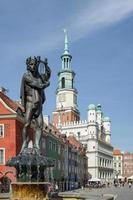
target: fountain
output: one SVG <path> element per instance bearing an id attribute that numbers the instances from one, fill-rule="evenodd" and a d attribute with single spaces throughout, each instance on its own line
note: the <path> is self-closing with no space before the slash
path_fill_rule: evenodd
<path id="1" fill-rule="evenodd" d="M 31 199 L 29 200 L 42 199 L 40 200 L 46 199 L 46 195 L 48 187 L 48 182 L 46 182 L 46 169 L 54 166 L 52 161 L 48 158 L 41 155 L 40 150 L 40 144 L 41 134 L 43 130 L 43 123 L 42 106 L 45 100 L 44 89 L 49 86 L 49 80 L 51 73 L 51 71 L 48 65 L 47 58 L 43 61 L 38 57 L 33 58 L 29 57 L 26 61 L 27 69 L 27 73 L 25 73 L 22 79 L 21 90 L 21 101 L 24 108 L 24 121 L 25 121 L 22 133 L 23 142 L 20 153 L 15 157 L 13 157 L 7 161 L 6 165 L 8 166 L 15 167 L 16 171 L 16 182 L 12 182 L 12 191 L 11 200 L 24 200 Z M 33 148 L 28 148 L 29 140 L 29 129 L 32 122 L 35 124 L 34 137 L 33 144 Z M 39 72 L 39 68 L 40 64 L 44 65 L 45 69 L 41 70 L 43 72 Z"/>
<path id="2" fill-rule="evenodd" d="M 37 153 L 34 148 L 27 148 L 20 154 L 15 157 L 14 157 L 7 161 L 6 165 L 15 167 L 16 169 L 16 174 L 17 182 L 13 182 L 12 185 L 12 195 L 11 199 L 21 199 L 26 200 L 27 198 L 38 199 L 38 198 L 45 199 L 44 197 L 46 196 L 48 184 L 47 182 L 43 182 L 46 180 L 45 174 L 45 170 L 49 167 L 53 167 L 53 163 L 47 158 Z"/>

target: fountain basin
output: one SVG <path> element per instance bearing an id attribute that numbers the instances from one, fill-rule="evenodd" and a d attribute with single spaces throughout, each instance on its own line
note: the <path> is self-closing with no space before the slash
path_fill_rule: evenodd
<path id="1" fill-rule="evenodd" d="M 12 189 L 11 200 L 43 200 L 47 199 L 47 195 L 49 183 L 47 182 L 12 182 L 11 187 L 12 185 Z"/>

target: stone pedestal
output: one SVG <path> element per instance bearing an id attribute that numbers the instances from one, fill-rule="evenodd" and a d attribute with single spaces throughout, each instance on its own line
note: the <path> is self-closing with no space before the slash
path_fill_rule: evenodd
<path id="1" fill-rule="evenodd" d="M 13 182 L 12 185 L 12 191 L 11 200 L 45 200 L 47 199 L 46 196 L 48 189 L 48 184 L 50 183 L 44 182 Z"/>

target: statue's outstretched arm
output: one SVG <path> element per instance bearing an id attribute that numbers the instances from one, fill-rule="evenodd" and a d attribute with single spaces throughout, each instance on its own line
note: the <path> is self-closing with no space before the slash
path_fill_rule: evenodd
<path id="1" fill-rule="evenodd" d="M 44 85 L 43 89 L 44 89 L 50 85 L 50 82 L 48 81 L 46 81 L 42 84 Z"/>

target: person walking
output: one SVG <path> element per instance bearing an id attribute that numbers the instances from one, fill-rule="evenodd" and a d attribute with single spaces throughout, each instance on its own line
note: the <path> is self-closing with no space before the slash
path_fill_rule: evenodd
<path id="1" fill-rule="evenodd" d="M 130 189 L 131 187 L 131 182 L 128 183 L 129 187 Z"/>
<path id="2" fill-rule="evenodd" d="M 59 190 L 58 184 L 56 182 L 55 187 L 55 191 L 58 192 Z"/>

